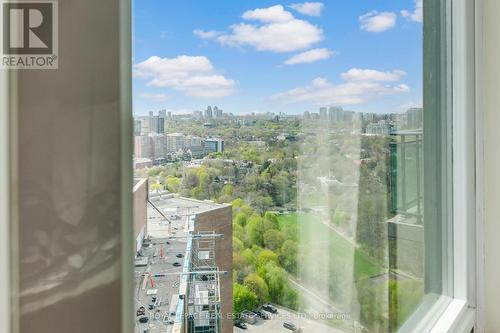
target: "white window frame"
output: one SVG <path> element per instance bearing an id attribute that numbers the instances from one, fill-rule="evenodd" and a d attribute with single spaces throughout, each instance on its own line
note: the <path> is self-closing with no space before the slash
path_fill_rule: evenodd
<path id="1" fill-rule="evenodd" d="M 402 327 L 399 333 L 469 333 L 474 329 L 478 329 L 476 323 L 481 314 L 477 312 L 477 291 L 480 287 L 481 276 L 476 273 L 480 271 L 481 233 L 482 210 L 478 204 L 482 202 L 481 193 L 477 188 L 482 180 L 480 172 L 482 166 L 477 164 L 481 151 L 480 145 L 481 139 L 476 133 L 480 133 L 481 122 L 476 111 L 476 55 L 479 45 L 476 43 L 480 13 L 480 0 L 447 0 L 447 15 L 450 23 L 447 23 L 448 35 L 447 39 L 449 80 L 448 85 L 451 89 L 450 100 L 452 119 L 452 180 L 453 218 L 450 230 L 452 238 L 452 269 L 453 275 L 451 280 L 453 297 L 442 295 L 426 295 L 421 305 Z"/>
<path id="2" fill-rule="evenodd" d="M 451 54 L 452 98 L 451 102 L 453 118 L 453 217 L 453 298 L 430 331 L 434 333 L 469 333 L 476 327 L 476 292 L 477 270 L 476 265 L 477 225 L 476 221 L 480 221 L 477 215 L 477 185 L 476 179 L 477 169 L 476 160 L 477 156 L 476 137 L 477 129 L 476 122 L 476 24 L 477 0 L 451 0 L 450 4 L 451 18 L 452 25 L 449 44 Z"/>

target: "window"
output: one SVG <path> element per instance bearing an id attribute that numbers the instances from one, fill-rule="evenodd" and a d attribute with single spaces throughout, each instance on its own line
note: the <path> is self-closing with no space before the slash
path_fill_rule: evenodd
<path id="1" fill-rule="evenodd" d="M 150 195 L 156 198 L 149 209 L 147 228 L 158 222 L 167 237 L 179 233 L 171 229 L 178 217 L 202 226 L 203 211 L 232 207 L 232 229 L 232 264 L 227 274 L 210 274 L 221 287 L 231 278 L 233 298 L 224 300 L 223 290 L 213 304 L 221 307 L 230 300 L 236 316 L 263 331 L 269 331 L 276 320 L 312 332 L 421 332 L 431 329 L 440 315 L 471 300 L 469 276 L 471 262 L 461 263 L 461 257 L 467 255 L 471 240 L 467 236 L 474 223 L 474 166 L 467 157 L 474 154 L 474 103 L 470 52 L 472 4 L 461 1 L 412 1 L 363 4 L 350 2 L 270 3 L 178 1 L 162 4 L 145 1 L 135 3 L 135 38 L 134 89 L 135 177 L 149 179 Z M 198 244 L 186 258 L 186 265 L 196 267 L 200 256 L 211 257 L 210 269 L 216 272 L 225 255 L 219 252 L 221 240 L 213 238 L 202 252 Z M 201 298 L 195 272 L 187 273 L 187 293 Z M 186 325 L 225 331 L 227 322 L 206 324 L 198 320 Z M 199 237 L 195 226 L 188 239 Z M 197 309 L 188 307 L 188 313 L 195 318 Z M 196 202 L 190 210 L 183 200 Z M 268 322 L 263 316 L 278 314 Z M 240 319 L 233 321 L 239 332 Z M 139 247 L 146 232 L 138 238 Z"/>

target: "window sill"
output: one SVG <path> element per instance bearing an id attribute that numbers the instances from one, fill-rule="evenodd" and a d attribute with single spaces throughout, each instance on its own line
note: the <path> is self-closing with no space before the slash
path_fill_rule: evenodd
<path id="1" fill-rule="evenodd" d="M 429 294 L 424 297 L 423 302 L 414 313 L 398 331 L 398 333 L 420 333 L 424 332 L 433 333 L 470 333 L 475 324 L 475 310 L 469 307 L 466 301 L 458 299 L 453 299 L 446 296 L 433 294 Z"/>
<path id="2" fill-rule="evenodd" d="M 438 321 L 433 327 L 430 333 L 470 333 L 474 327 L 475 319 L 475 310 L 469 307 L 466 301 L 462 300 L 454 299 L 448 306 L 444 313 L 441 316 Z"/>

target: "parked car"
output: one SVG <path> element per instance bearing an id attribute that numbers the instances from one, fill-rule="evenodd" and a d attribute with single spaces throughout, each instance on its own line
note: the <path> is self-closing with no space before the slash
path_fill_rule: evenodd
<path id="1" fill-rule="evenodd" d="M 286 321 L 283 323 L 283 327 L 293 331 L 296 332 L 297 328 L 293 323 Z"/>
<path id="2" fill-rule="evenodd" d="M 258 317 L 255 313 L 250 311 L 245 310 L 243 311 L 242 311 L 240 315 L 240 319 L 247 323 L 252 325 L 256 323 L 258 321 Z"/>
<path id="3" fill-rule="evenodd" d="M 246 323 L 243 322 L 239 320 L 235 321 L 234 322 L 234 326 L 244 330 L 248 329 L 247 328 L 247 327 Z"/>
<path id="4" fill-rule="evenodd" d="M 149 319 L 148 317 L 141 317 L 139 320 L 140 323 L 148 323 Z"/>
<path id="5" fill-rule="evenodd" d="M 274 314 L 279 312 L 278 311 L 277 308 L 270 304 L 266 304 L 262 306 L 262 310 L 263 309 L 269 312 Z"/>
<path id="6" fill-rule="evenodd" d="M 268 320 L 269 318 L 268 312 L 267 314 L 264 310 L 258 309 L 254 311 L 255 314 L 261 318 L 265 320 Z"/>
<path id="7" fill-rule="evenodd" d="M 176 267 L 180 267 L 182 265 L 178 262 L 176 262 L 172 264 L 174 265 L 172 266 Z"/>

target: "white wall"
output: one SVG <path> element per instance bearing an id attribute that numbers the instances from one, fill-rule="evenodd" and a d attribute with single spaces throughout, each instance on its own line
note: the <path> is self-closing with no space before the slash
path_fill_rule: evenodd
<path id="1" fill-rule="evenodd" d="M 484 301 L 480 307 L 484 306 L 485 322 L 485 328 L 484 332 L 491 333 L 499 332 L 500 328 L 500 0 L 484 0 L 481 14 L 482 20 L 479 42 L 481 43 L 478 61 L 480 73 L 478 90 L 479 106 L 482 113 L 484 130 L 483 135 L 484 161 L 484 234 L 484 290 L 482 294 Z"/>

